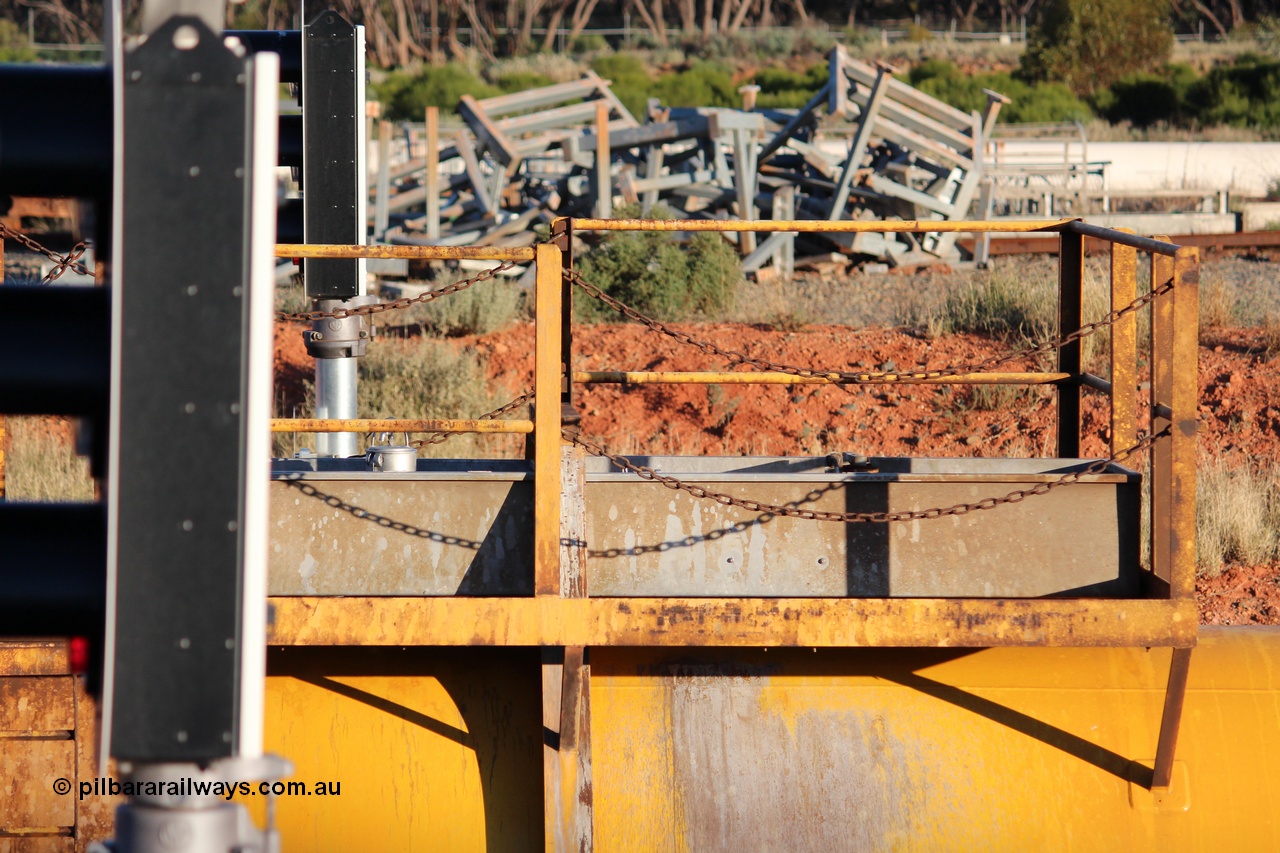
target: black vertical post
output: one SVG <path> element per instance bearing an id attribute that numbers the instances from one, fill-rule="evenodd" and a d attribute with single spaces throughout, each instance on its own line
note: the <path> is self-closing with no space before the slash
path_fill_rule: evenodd
<path id="1" fill-rule="evenodd" d="M 1061 458 L 1076 458 L 1080 456 L 1081 396 L 1082 389 L 1079 379 L 1083 367 L 1081 342 L 1075 341 L 1059 348 L 1057 370 L 1072 376 L 1057 386 L 1058 414 L 1057 456 Z M 1059 287 L 1059 335 L 1066 335 L 1078 330 L 1083 323 L 1084 238 L 1081 234 L 1065 231 L 1060 234 Z"/>
<path id="2" fill-rule="evenodd" d="M 358 133 L 363 134 L 363 116 L 357 114 L 358 66 L 356 29 L 334 11 L 324 11 L 303 28 L 302 93 L 304 155 L 302 169 L 305 242 L 315 244 L 353 244 L 364 243 L 365 215 Z M 359 261 L 352 259 L 305 259 L 304 278 L 307 296 L 313 299 L 348 299 L 359 295 Z"/>
<path id="3" fill-rule="evenodd" d="M 114 756 L 135 761 L 209 761 L 238 753 L 246 510 L 249 254 L 253 170 L 252 67 L 195 17 L 175 17 L 125 57 L 123 87 L 124 134 L 117 181 L 123 176 L 114 305 L 108 561 L 116 586 L 108 617 L 110 737 Z"/>

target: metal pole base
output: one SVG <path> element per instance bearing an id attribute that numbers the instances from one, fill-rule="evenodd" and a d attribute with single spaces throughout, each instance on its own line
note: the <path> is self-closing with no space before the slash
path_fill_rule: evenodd
<path id="1" fill-rule="evenodd" d="M 273 755 L 254 759 L 228 759 L 215 762 L 203 770 L 193 763 L 161 763 L 138 765 L 128 770 L 122 786 L 130 798 L 116 812 L 116 839 L 90 843 L 88 853 L 280 853 L 280 838 L 274 826 L 274 797 L 267 796 L 267 827 L 257 829 L 245 807 L 233 799 L 258 794 L 258 783 L 293 774 L 290 763 Z"/>
<path id="2" fill-rule="evenodd" d="M 351 419 L 357 417 L 357 359 L 365 354 L 369 342 L 374 334 L 374 329 L 365 315 L 352 315 L 342 318 L 328 318 L 315 321 L 311 329 L 303 334 L 309 354 L 316 359 L 315 380 L 315 417 L 325 419 Z M 316 453 L 323 457 L 351 457 L 361 452 L 358 446 L 359 436 L 354 433 L 322 434 L 317 435 Z M 375 296 L 358 296 L 346 300 L 330 299 L 315 300 L 314 307 L 319 311 L 332 312 L 338 309 L 350 309 L 378 302 Z"/>

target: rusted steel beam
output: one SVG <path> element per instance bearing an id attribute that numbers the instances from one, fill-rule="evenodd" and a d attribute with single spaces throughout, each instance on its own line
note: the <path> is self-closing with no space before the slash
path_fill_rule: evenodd
<path id="1" fill-rule="evenodd" d="M 746 221 L 698 219 L 648 220 L 644 219 L 600 219 L 576 218 L 571 221 L 575 229 L 589 231 L 632 231 L 749 232 L 861 233 L 991 232 L 996 233 L 1016 233 L 1058 231 L 1076 220 L 1057 220 L 1001 222 L 911 220 L 895 221 L 872 221 L 768 220 Z"/>
<path id="2" fill-rule="evenodd" d="M 1196 644 L 1197 605 L 1192 599 L 956 599 L 920 598 L 830 599 L 604 598 L 567 599 L 554 596 L 518 598 L 436 597 L 271 597 L 275 615 L 271 644 L 290 646 L 452 646 L 654 646 L 795 647 L 1187 646 Z"/>
<path id="3" fill-rule="evenodd" d="M 549 737 L 544 737 L 543 758 L 544 849 L 550 853 L 589 853 L 593 848 L 593 814 L 590 712 L 590 666 L 585 661 L 585 649 L 577 645 L 562 649 L 548 648 L 542 651 L 542 725 Z"/>
<path id="4" fill-rule="evenodd" d="M 574 371 L 573 376 L 574 383 L 603 384 L 684 384 L 707 385 L 718 384 L 763 385 L 836 384 L 841 382 L 839 375 L 802 377 L 780 372 L 690 372 L 610 371 Z M 1067 381 L 1071 378 L 1071 374 L 1051 372 L 1011 372 L 1007 373 L 969 373 L 943 377 L 923 378 L 904 377 L 893 380 L 870 380 L 862 384 L 928 384 L 933 385 L 956 384 L 995 385 L 1050 384 Z"/>
<path id="5" fill-rule="evenodd" d="M 1198 410 L 1198 315 L 1199 249 L 1194 247 L 1179 249 L 1174 259 L 1173 334 L 1171 359 L 1172 395 L 1169 405 L 1172 411 L 1171 466 L 1171 526 L 1172 572 L 1170 580 L 1172 597 L 1194 599 L 1196 551 L 1196 437 Z"/>
<path id="6" fill-rule="evenodd" d="M 1151 789 L 1167 789 L 1171 786 L 1174 758 L 1186 693 L 1192 648 L 1173 648 L 1172 654 L 1151 785 Z"/>
<path id="7" fill-rule="evenodd" d="M 272 419 L 270 431 L 277 433 L 403 432 L 478 433 L 506 433 L 527 434 L 533 432 L 533 421 L 527 420 L 428 419 Z"/>
<path id="8" fill-rule="evenodd" d="M 453 260 L 482 260 L 528 262 L 534 259 L 534 247 L 503 248 L 495 247 L 369 245 L 335 245 L 279 244 L 275 248 L 275 256 L 279 258 L 353 258 Z"/>
<path id="9" fill-rule="evenodd" d="M 1111 383 L 1107 391 L 1111 396 L 1111 450 L 1114 454 L 1132 445 L 1136 438 L 1137 404 L 1137 317 L 1130 313 L 1116 321 L 1111 327 L 1110 366 Z M 1111 247 L 1110 280 L 1111 310 L 1122 310 L 1136 298 L 1137 280 L 1137 248 L 1117 243 Z"/>
<path id="10" fill-rule="evenodd" d="M 1153 574 L 1167 583 L 1172 584 L 1171 520 L 1172 516 L 1172 438 L 1167 436 L 1157 440 L 1151 451 L 1151 562 Z M 1156 405 L 1172 403 L 1174 378 L 1172 354 L 1174 347 L 1174 294 L 1163 294 L 1151 304 L 1150 359 L 1152 376 L 1150 392 L 1153 409 L 1152 430 L 1157 433 L 1171 426 L 1173 411 L 1158 410 Z M 1151 260 L 1151 286 L 1153 290 L 1171 280 L 1174 275 L 1174 258 L 1157 254 Z"/>
<path id="11" fill-rule="evenodd" d="M 17 639 L 0 642 L 0 676 L 35 676 L 64 675 L 71 674 L 70 641 L 63 639 Z"/>

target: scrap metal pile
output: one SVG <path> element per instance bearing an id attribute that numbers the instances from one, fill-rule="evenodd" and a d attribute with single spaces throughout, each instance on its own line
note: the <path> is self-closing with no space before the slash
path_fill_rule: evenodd
<path id="1" fill-rule="evenodd" d="M 618 199 L 647 213 L 660 204 L 681 218 L 847 220 L 917 219 L 958 220 L 967 218 L 981 180 L 982 147 L 1006 98 L 990 91 L 984 113 L 960 111 L 896 79 L 892 67 L 862 64 L 837 46 L 829 56 L 829 82 L 800 110 L 754 109 L 755 87 L 743 87 L 744 108 L 667 108 L 651 99 L 643 124 L 632 115 L 601 78 L 589 71 L 581 80 L 485 99 L 463 96 L 458 108 L 467 128 L 443 140 L 429 119 L 425 142 L 439 154 L 385 169 L 378 183 L 389 189 L 377 205 L 388 243 L 430 245 L 529 245 L 537 239 L 536 227 L 556 216 L 612 216 Z M 879 261 L 895 267 L 961 260 L 953 234 L 902 235 L 860 234 L 775 234 L 758 241 L 753 233 L 734 234 L 745 272 L 758 273 L 771 264 L 774 272 L 789 276 L 798 256 Z"/>

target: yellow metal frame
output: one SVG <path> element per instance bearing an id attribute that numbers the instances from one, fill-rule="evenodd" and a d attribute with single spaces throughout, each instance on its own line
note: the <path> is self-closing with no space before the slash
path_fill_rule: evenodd
<path id="1" fill-rule="evenodd" d="M 543 727 L 558 739 L 544 748 L 544 823 L 547 850 L 590 849 L 592 834 L 589 646 L 761 647 L 1042 646 L 1173 646 L 1151 788 L 1169 790 L 1191 651 L 1197 640 L 1197 606 L 1193 596 L 1195 551 L 1195 452 L 1198 250 L 1070 220 L 1047 222 L 863 222 L 561 219 L 553 223 L 551 242 L 524 249 L 279 245 L 277 256 L 462 258 L 535 263 L 536 316 L 533 421 L 276 421 L 275 431 L 499 431 L 527 433 L 534 444 L 534 596 L 522 598 L 274 597 L 273 644 L 293 646 L 540 646 L 542 650 Z M 1037 232 L 1059 235 L 1059 334 L 1082 328 L 1085 237 L 1111 242 L 1111 307 L 1121 309 L 1137 296 L 1137 252 L 1150 252 L 1153 289 L 1172 279 L 1173 290 L 1152 305 L 1150 421 L 1154 430 L 1167 430 L 1151 448 L 1149 473 L 1153 493 L 1150 568 L 1144 597 L 1135 599 L 745 598 L 589 598 L 579 553 L 569 544 L 580 538 L 564 473 L 580 470 L 562 429 L 576 420 L 572 397 L 575 383 L 819 384 L 834 377 L 797 377 L 782 373 L 578 371 L 574 369 L 571 284 L 565 279 L 575 230 L 765 232 Z M 914 380 L 930 384 L 1050 384 L 1058 392 L 1058 456 L 1079 457 L 1083 389 L 1106 393 L 1111 400 L 1112 454 L 1136 443 L 1140 409 L 1136 318 L 1129 314 L 1112 326 L 1111 381 L 1084 372 L 1079 342 L 1062 347 L 1053 372 L 978 373 Z"/>
<path id="2" fill-rule="evenodd" d="M 446 612 L 474 625 L 480 613 L 494 631 L 477 642 L 544 645 L 673 642 L 689 645 L 1162 645 L 1191 648 L 1197 639 L 1194 612 L 1194 460 L 1198 249 L 1068 220 L 1033 222 L 862 222 L 560 219 L 553 224 L 553 242 L 520 249 L 399 246 L 277 246 L 279 257 L 402 257 L 533 262 L 537 267 L 534 420 L 276 420 L 273 431 L 407 431 L 513 433 L 532 434 L 535 501 L 535 604 L 517 599 L 422 600 L 421 608 L 441 615 L 424 622 L 398 620 L 402 642 L 447 645 L 468 643 Z M 1171 278 L 1175 288 L 1153 304 L 1151 421 L 1154 429 L 1171 428 L 1152 450 L 1153 517 L 1148 595 L 1140 599 L 1021 600 L 1017 599 L 796 599 L 724 598 L 654 601 L 561 598 L 561 433 L 575 383 L 816 384 L 833 382 L 829 376 L 798 377 L 783 373 L 574 371 L 568 290 L 563 278 L 573 231 L 856 232 L 1001 232 L 1058 234 L 1060 241 L 1060 332 L 1071 332 L 1082 324 L 1084 239 L 1088 236 L 1111 242 L 1111 306 L 1120 309 L 1136 298 L 1137 252 L 1152 254 L 1153 288 Z M 1058 390 L 1058 456 L 1079 455 L 1081 393 L 1086 388 L 1108 394 L 1112 402 L 1111 445 L 1115 453 L 1137 441 L 1137 319 L 1130 314 L 1112 328 L 1111 382 L 1083 371 L 1079 343 L 1062 347 L 1056 372 L 981 373 L 895 381 L 931 384 L 1051 384 Z M 368 627 L 366 607 L 387 614 L 396 611 L 393 598 L 373 604 L 352 598 L 333 600 L 279 599 L 278 642 L 351 644 Z M 317 634 L 314 614 L 323 612 L 329 635 Z M 688 613 L 697 628 L 674 629 Z M 766 613 L 787 613 L 791 618 L 765 618 Z M 366 614 L 345 620 L 341 612 Z"/>

